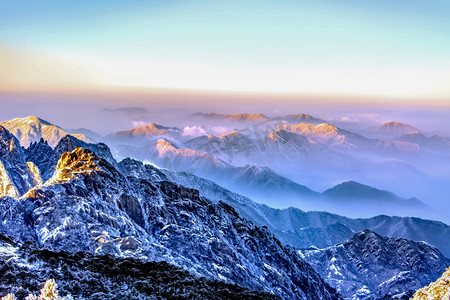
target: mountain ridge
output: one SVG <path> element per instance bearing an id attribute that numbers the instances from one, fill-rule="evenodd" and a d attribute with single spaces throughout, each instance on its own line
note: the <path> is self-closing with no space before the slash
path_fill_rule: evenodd
<path id="1" fill-rule="evenodd" d="M 32 188 L 18 201 L 5 197 L 0 198 L 0 232 L 11 236 L 20 241 L 36 241 L 41 247 L 56 251 L 64 250 L 142 258 L 149 260 L 166 260 L 170 263 L 184 268 L 193 274 L 236 284 L 255 290 L 262 290 L 293 299 L 339 299 L 334 290 L 327 286 L 309 265 L 303 262 L 293 248 L 283 245 L 266 229 L 255 226 L 252 222 L 241 218 L 232 207 L 222 202 L 215 204 L 199 196 L 198 191 L 180 186 L 166 181 L 157 182 L 132 176 L 125 176 L 112 165 L 89 150 L 77 147 L 70 152 L 65 152 L 61 155 L 53 176 L 42 185 Z M 61 142 L 60 149 L 69 149 L 73 144 L 70 137 Z"/>
<path id="2" fill-rule="evenodd" d="M 0 125 L 3 126 L 14 135 L 16 136 L 22 146 L 29 146 L 32 142 L 38 142 L 42 138 L 48 142 L 50 146 L 54 147 L 60 139 L 68 134 L 65 130 L 60 127 L 42 119 L 34 116 L 30 116 L 25 118 L 16 118 L 11 120 L 0 122 Z M 74 134 L 72 135 L 83 141 L 89 142 L 92 141 L 82 134 Z"/>

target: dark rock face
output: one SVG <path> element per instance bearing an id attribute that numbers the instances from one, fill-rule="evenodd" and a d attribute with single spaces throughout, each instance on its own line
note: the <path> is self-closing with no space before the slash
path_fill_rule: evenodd
<path id="1" fill-rule="evenodd" d="M 8 197 L 0 199 L 0 231 L 18 241 L 34 240 L 40 247 L 54 251 L 84 252 L 142 259 L 149 261 L 165 261 L 184 268 L 192 274 L 236 284 L 252 290 L 261 290 L 289 299 L 338 299 L 336 292 L 321 280 L 312 267 L 303 261 L 293 248 L 284 246 L 266 229 L 257 227 L 251 222 L 240 217 L 232 207 L 222 202 L 215 204 L 205 198 L 200 197 L 197 190 L 183 187 L 167 181 L 154 182 L 152 177 L 158 175 L 146 166 L 141 165 L 149 175 L 147 179 L 131 172 L 125 176 L 107 161 L 109 150 L 97 145 L 87 144 L 91 148 L 102 152 L 101 157 L 86 149 L 78 148 L 62 153 L 51 178 L 42 185 L 29 190 L 15 205 Z M 71 137 L 64 137 L 55 149 L 56 154 L 74 147 L 79 143 Z M 130 160 L 126 166 L 133 165 Z"/>
<path id="2" fill-rule="evenodd" d="M 119 258 L 109 255 L 96 256 L 85 252 L 70 253 L 65 251 L 57 252 L 40 249 L 33 244 L 20 245 L 5 237 L 0 234 L 0 247 L 7 250 L 0 254 L 0 272 L 2 276 L 0 283 L 0 297 L 13 292 L 20 300 L 30 293 L 36 293 L 42 286 L 42 282 L 53 277 L 58 285 L 59 295 L 64 296 L 69 294 L 76 299 L 167 299 L 175 297 L 182 299 L 279 299 L 276 296 L 266 293 L 249 290 L 235 285 L 190 275 L 187 271 L 164 262 L 147 262 L 131 258 Z"/>
<path id="3" fill-rule="evenodd" d="M 18 140 L 8 131 L 4 127 L 0 126 L 0 191 L 0 195 L 7 195 L 17 197 L 22 195 L 35 185 L 38 181 L 37 177 L 41 177 L 32 173 L 30 167 L 26 162 L 24 152 Z"/>
<path id="4" fill-rule="evenodd" d="M 122 211 L 126 212 L 131 219 L 138 225 L 142 227 L 145 225 L 142 209 L 138 200 L 134 197 L 126 194 L 122 194 L 119 198 L 118 202 L 118 206 Z"/>
<path id="5" fill-rule="evenodd" d="M 59 157 L 57 157 L 52 148 L 48 145 L 47 141 L 45 141 L 41 138 L 39 142 L 31 143 L 29 147 L 25 149 L 26 160 L 34 163 L 39 169 L 41 176 L 44 181 L 48 180 L 53 174 Z"/>
<path id="6" fill-rule="evenodd" d="M 54 150 L 55 154 L 58 158 L 65 152 L 71 152 L 77 147 L 88 149 L 93 152 L 99 157 L 105 160 L 115 167 L 117 167 L 117 163 L 113 157 L 107 145 L 103 143 L 93 144 L 84 142 L 70 135 L 67 135 L 61 139 L 57 145 Z"/>
<path id="7" fill-rule="evenodd" d="M 383 237 L 369 230 L 365 230 L 354 235 L 344 243 L 321 250 L 302 250 L 301 252 L 306 260 L 311 263 L 314 267 L 328 283 L 337 289 L 344 297 L 360 299 L 374 299 L 389 298 L 396 295 L 408 298 L 418 289 L 437 279 L 450 264 L 450 260 L 446 258 L 435 248 L 423 242 L 415 242 L 400 238 Z"/>

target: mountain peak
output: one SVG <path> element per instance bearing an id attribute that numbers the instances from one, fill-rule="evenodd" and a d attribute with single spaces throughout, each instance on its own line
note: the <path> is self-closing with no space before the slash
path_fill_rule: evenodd
<path id="1" fill-rule="evenodd" d="M 155 137 L 162 136 L 173 138 L 174 137 L 178 137 L 182 134 L 182 130 L 176 127 L 167 127 L 154 123 L 151 123 L 127 130 L 116 131 L 110 134 L 105 138 L 109 141 L 116 142 L 131 141 L 137 144 L 148 144 L 148 139 L 151 139 Z"/>
<path id="2" fill-rule="evenodd" d="M 214 119 L 221 119 L 237 121 L 261 121 L 269 119 L 265 115 L 261 113 L 251 114 L 246 113 L 232 114 L 207 113 L 194 113 L 193 116 L 197 116 L 205 118 Z"/>
<path id="3" fill-rule="evenodd" d="M 413 126 L 409 124 L 398 122 L 392 121 L 390 121 L 375 127 L 369 130 L 373 133 L 381 134 L 384 136 L 390 137 L 394 137 L 402 135 L 411 132 L 420 132 L 420 130 Z"/>
<path id="4" fill-rule="evenodd" d="M 38 142 L 42 138 L 48 142 L 50 146 L 54 147 L 62 137 L 67 136 L 65 135 L 69 134 L 60 127 L 49 122 L 39 118 L 35 116 L 31 116 L 24 118 L 16 118 L 11 120 L 0 122 L 0 124 L 10 131 L 19 140 L 21 145 L 26 147 L 34 142 Z M 82 140 L 89 141 L 89 139 L 85 136 L 81 134 L 75 134 L 73 135 Z"/>
<path id="5" fill-rule="evenodd" d="M 14 120 L 18 121 L 22 121 L 32 123 L 39 123 L 45 125 L 52 125 L 57 126 L 53 124 L 36 116 L 29 116 L 25 118 L 17 118 L 13 119 L 14 122 Z"/>
<path id="6" fill-rule="evenodd" d="M 19 163 L 23 164 L 25 161 L 23 150 L 20 146 L 20 144 L 16 137 L 8 130 L 4 127 L 0 125 L 0 156 L 3 161 L 6 161 L 12 165 Z"/>
<path id="7" fill-rule="evenodd" d="M 373 187 L 356 182 L 357 181 L 350 181 L 346 181 L 339 184 L 325 191 L 324 194 L 332 195 L 335 197 L 364 197 L 373 196 L 374 193 L 384 192 Z M 390 192 L 385 192 L 388 193 Z"/>
<path id="8" fill-rule="evenodd" d="M 414 128 L 413 126 L 405 123 L 392 121 L 389 121 L 384 123 L 379 127 L 384 128 Z"/>
<path id="9" fill-rule="evenodd" d="M 292 122 L 300 122 L 298 121 L 316 124 L 322 123 L 326 122 L 324 120 L 314 117 L 308 114 L 300 113 L 298 114 L 289 114 L 282 117 L 280 117 L 280 119 Z"/>
<path id="10" fill-rule="evenodd" d="M 101 171 L 99 164 L 100 159 L 94 153 L 89 150 L 78 147 L 71 152 L 66 152 L 62 154 L 57 164 L 55 173 L 49 181 L 52 183 L 60 183 L 67 182 L 73 179 L 76 175 L 83 174 L 91 174 L 92 172 L 96 172 Z"/>

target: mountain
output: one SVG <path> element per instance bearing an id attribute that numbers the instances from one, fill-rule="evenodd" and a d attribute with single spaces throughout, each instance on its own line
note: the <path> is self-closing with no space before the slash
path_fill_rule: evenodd
<path id="1" fill-rule="evenodd" d="M 399 141 L 413 143 L 420 145 L 421 147 L 434 148 L 441 148 L 448 149 L 450 146 L 450 139 L 445 136 L 440 134 L 436 134 L 432 136 L 427 137 L 422 133 L 418 131 L 413 131 L 400 136 L 393 139 L 395 141 Z"/>
<path id="2" fill-rule="evenodd" d="M 419 288 L 435 280 L 450 264 L 450 260 L 444 257 L 437 248 L 431 246 L 424 242 L 414 242 L 406 239 L 381 236 L 369 230 L 365 230 L 355 234 L 345 242 L 325 249 L 317 250 L 301 250 L 300 252 L 314 267 L 325 280 L 347 299 L 383 299 L 393 297 L 407 299 Z"/>
<path id="3" fill-rule="evenodd" d="M 282 125 L 277 127 L 276 130 L 283 130 L 300 134 L 307 137 L 316 142 L 326 145 L 334 147 L 352 148 L 359 147 L 370 141 L 368 139 L 356 133 L 350 132 L 336 127 L 330 124 L 324 123 L 317 125 L 311 124 L 301 123 L 294 125 Z"/>
<path id="4" fill-rule="evenodd" d="M 415 207 L 419 209 L 427 209 L 426 205 L 422 202 L 415 198 L 404 199 L 390 192 L 378 189 L 353 181 L 348 181 L 337 185 L 325 191 L 323 194 L 329 201 L 353 205 L 357 202 L 362 205 L 369 205 L 373 204 L 382 205 L 389 205 L 394 206 L 396 205 L 410 208 Z"/>
<path id="5" fill-rule="evenodd" d="M 132 129 L 114 132 L 106 136 L 105 139 L 108 142 L 117 144 L 128 143 L 134 145 L 141 145 L 143 146 L 161 137 L 170 138 L 178 138 L 182 135 L 182 130 L 178 128 L 174 127 L 167 127 L 159 125 L 154 123 L 149 124 L 145 125 Z"/>
<path id="6" fill-rule="evenodd" d="M 17 243 L 0 234 L 0 271 L 2 275 L 0 282 L 0 296 L 12 293 L 19 299 L 23 299 L 27 295 L 36 293 L 48 278 L 54 279 L 57 286 L 57 291 L 60 296 L 70 295 L 74 299 L 123 299 L 154 299 L 158 297 L 165 299 L 173 297 L 175 292 L 178 297 L 186 299 L 229 299 L 233 298 L 248 299 L 279 299 L 275 295 L 267 293 L 254 291 L 221 281 L 211 280 L 193 275 L 179 267 L 172 266 L 166 262 L 148 262 L 132 258 L 122 258 L 109 255 L 95 255 L 85 252 L 72 253 L 65 251 L 53 251 L 42 249 L 36 244 L 23 244 Z"/>
<path id="7" fill-rule="evenodd" d="M 380 215 L 370 218 L 349 218 L 342 216 L 321 211 L 314 211 L 306 212 L 297 208 L 277 209 L 262 205 L 259 208 L 262 213 L 261 219 L 266 219 L 270 221 L 270 228 L 282 242 L 298 248 L 307 248 L 311 246 L 323 248 L 339 243 L 347 239 L 354 233 L 366 229 L 368 229 L 384 236 L 400 237 L 415 241 L 424 241 L 436 247 L 446 256 L 450 256 L 450 246 L 447 241 L 450 239 L 450 226 L 438 221 L 427 220 L 411 217 L 404 217 Z"/>
<path id="8" fill-rule="evenodd" d="M 450 256 L 450 248 L 447 242 L 450 238 L 450 226 L 441 222 L 408 217 L 392 217 L 384 215 L 364 219 L 360 218 L 356 219 L 349 218 L 321 211 L 311 211 L 307 212 L 297 208 L 276 209 L 263 204 L 257 203 L 246 197 L 231 191 L 211 181 L 186 172 L 175 172 L 164 169 L 159 169 L 149 164 L 145 164 L 132 159 L 126 159 L 120 162 L 120 169 L 137 177 L 151 179 L 158 182 L 168 180 L 184 186 L 198 190 L 201 196 L 206 197 L 216 203 L 222 201 L 234 207 L 239 214 L 260 226 L 266 226 L 283 243 L 299 248 L 315 247 L 324 248 L 343 242 L 358 231 L 369 229 L 382 235 L 404 238 L 417 241 L 425 241 L 435 246 L 447 256 Z"/>
<path id="9" fill-rule="evenodd" d="M 437 299 L 448 299 L 450 295 L 450 266 L 436 281 L 431 283 L 427 286 L 418 290 L 411 299 L 414 300 Z"/>
<path id="10" fill-rule="evenodd" d="M 285 206 L 287 202 L 283 202 L 289 199 L 294 199 L 301 205 L 302 201 L 309 201 L 319 196 L 320 194 L 308 188 L 278 174 L 269 168 L 255 165 L 247 165 L 243 167 L 228 169 L 226 174 L 227 176 L 219 181 L 223 185 L 232 189 L 239 193 L 260 199 L 288 198 L 288 199 L 279 199 L 278 203 L 272 202 L 275 205 Z"/>
<path id="11" fill-rule="evenodd" d="M 283 298 L 298 299 L 338 299 L 335 291 L 325 284 L 312 268 L 302 260 L 292 247 L 282 245 L 268 230 L 240 217 L 232 207 L 222 202 L 215 204 L 209 200 L 199 196 L 199 192 L 167 181 L 156 182 L 152 180 L 134 176 L 133 172 L 124 174 L 106 160 L 88 149 L 78 148 L 61 154 L 51 178 L 44 183 L 28 190 L 18 201 L 8 196 L 0 197 L 0 233 L 10 237 L 20 243 L 28 241 L 38 244 L 40 248 L 54 252 L 65 251 L 141 259 L 145 261 L 165 261 L 182 268 L 194 275 L 236 284 L 248 289 L 273 293 Z M 70 137 L 59 142 L 58 149 L 71 149 L 75 143 Z M 1 152 L 2 156 L 11 154 Z M 96 149 L 104 149 L 101 145 Z"/>
<path id="12" fill-rule="evenodd" d="M 322 195 L 286 177 L 279 174 L 271 168 L 260 165 L 265 164 L 284 169 L 289 168 L 297 172 L 302 171 L 307 172 L 312 166 L 335 167 L 348 163 L 349 158 L 299 134 L 283 130 L 279 130 L 270 134 L 260 143 L 241 133 L 233 132 L 219 138 L 212 135 L 198 137 L 184 143 L 188 148 L 181 148 L 176 146 L 170 141 L 162 139 L 141 148 L 121 145 L 116 147 L 122 158 L 131 157 L 139 160 L 152 162 L 159 166 L 170 170 L 186 172 L 211 180 L 235 192 L 272 206 L 283 208 L 291 206 L 304 207 L 317 210 L 329 210 L 331 203 L 333 211 L 344 214 L 349 211 L 370 211 L 373 215 L 390 213 L 403 205 L 407 204 L 404 214 L 421 215 L 426 211 L 430 216 L 435 213 L 418 200 L 413 198 L 406 200 L 388 192 L 375 194 L 373 189 L 371 195 L 367 194 L 363 197 L 355 198 L 360 187 L 347 185 L 347 195 L 335 195 L 331 189 Z M 232 159 L 235 164 L 243 166 L 235 166 L 228 161 Z"/>
<path id="13" fill-rule="evenodd" d="M 185 142 L 184 147 L 210 153 L 218 158 L 231 164 L 238 165 L 255 162 L 257 160 L 261 160 L 263 156 L 261 153 L 264 145 L 246 134 L 241 133 L 237 131 L 233 131 L 219 137 L 210 134 L 194 138 Z M 250 158 L 254 161 L 249 161 Z"/>
<path id="14" fill-rule="evenodd" d="M 280 210 L 257 204 L 246 198 L 225 190 L 210 181 L 199 181 L 192 175 L 165 171 L 130 159 L 118 163 L 109 163 L 105 158 L 112 157 L 106 145 L 84 144 L 100 154 L 81 148 L 73 148 L 83 143 L 68 135 L 53 151 L 61 154 L 50 180 L 29 189 L 18 201 L 10 197 L 0 197 L 0 233 L 12 237 L 19 243 L 30 241 L 53 253 L 82 251 L 82 255 L 107 255 L 147 261 L 165 260 L 188 271 L 195 276 L 204 276 L 207 280 L 218 279 L 239 285 L 250 290 L 272 292 L 283 298 L 316 299 L 337 298 L 333 289 L 324 284 L 312 268 L 302 260 L 299 253 L 289 246 L 283 246 L 268 229 L 274 228 L 275 236 L 290 238 L 298 244 L 336 243 L 339 237 L 370 227 L 381 235 L 402 236 L 417 240 L 424 240 L 448 251 L 449 227 L 442 223 L 414 218 L 404 218 L 383 216 L 367 219 L 351 219 L 323 212 L 306 212 L 293 208 Z M 25 152 L 16 153 L 10 142 L 5 142 L 6 146 L 0 153 L 9 160 L 19 157 L 19 161 L 26 161 Z M 203 192 L 215 197 L 213 202 L 201 196 L 199 191 L 171 183 L 173 177 L 187 185 L 197 183 Z M 239 216 L 241 211 L 246 211 L 246 217 L 254 218 L 258 225 L 267 222 L 267 228 L 261 227 Z M 259 174 L 263 169 L 247 168 L 249 174 Z M 5 129 L 5 140 L 11 141 L 12 137 Z M 40 147 L 48 151 L 43 141 Z M 38 273 L 47 274 L 42 268 Z M 228 201 L 238 208 L 227 205 Z"/>
<path id="15" fill-rule="evenodd" d="M 396 156 L 405 157 L 405 155 L 414 155 L 411 157 L 417 157 L 417 156 L 421 151 L 421 149 L 419 145 L 415 143 L 408 142 L 402 141 L 392 141 L 382 140 L 382 139 L 377 141 L 376 145 L 376 149 L 381 152 L 385 154 L 393 154 Z"/>
<path id="16" fill-rule="evenodd" d="M 16 198 L 20 197 L 27 191 L 33 187 L 42 183 L 42 180 L 38 169 L 34 163 L 26 161 L 24 152 L 18 140 L 7 130 L 2 126 L 0 126 L 0 197 L 4 195 Z"/>
<path id="17" fill-rule="evenodd" d="M 103 112 L 112 113 L 120 113 L 129 115 L 133 116 L 137 116 L 144 115 L 148 114 L 150 112 L 146 109 L 141 107 L 120 107 L 122 108 L 117 108 L 113 109 L 109 108 L 105 108 L 102 110 Z"/>
<path id="18" fill-rule="evenodd" d="M 304 114 L 303 113 L 299 114 L 290 114 L 282 116 L 274 119 L 278 119 L 286 121 L 289 123 L 297 124 L 302 123 L 320 124 L 325 122 L 324 120 L 314 117 L 308 114 Z"/>
<path id="19" fill-rule="evenodd" d="M 265 166 L 282 170 L 294 164 L 303 165 L 309 165 L 325 160 L 331 161 L 335 164 L 345 161 L 344 155 L 330 149 L 326 146 L 312 140 L 300 134 L 284 130 L 280 130 L 264 132 L 263 131 L 249 132 L 244 129 L 243 130 L 231 132 L 220 137 L 212 135 L 202 136 L 194 138 L 184 143 L 185 147 L 209 153 L 232 165 L 239 166 L 249 164 L 253 164 Z"/>
<path id="20" fill-rule="evenodd" d="M 200 117 L 206 119 L 226 120 L 231 121 L 247 122 L 249 121 L 251 122 L 268 120 L 269 118 L 262 114 L 261 113 L 257 114 L 239 113 L 241 114 L 228 114 L 208 113 L 195 113 L 190 116 L 195 117 Z"/>
<path id="21" fill-rule="evenodd" d="M 204 119 L 219 120 L 246 122 L 263 122 L 265 123 L 269 121 L 284 121 L 290 123 L 308 123 L 317 124 L 324 123 L 325 121 L 307 114 L 302 113 L 298 114 L 291 114 L 280 116 L 274 117 L 272 118 L 260 113 L 258 114 L 250 114 L 246 113 L 234 114 L 205 113 L 204 113 L 195 113 L 190 116 L 195 117 L 199 117 Z"/>
<path id="22" fill-rule="evenodd" d="M 390 121 L 374 127 L 368 129 L 367 132 L 374 136 L 387 138 L 391 138 L 406 134 L 410 132 L 420 132 L 420 130 L 411 125 L 399 122 L 391 121 Z"/>
<path id="23" fill-rule="evenodd" d="M 102 140 L 104 137 L 98 133 L 88 129 L 84 128 L 79 128 L 75 129 L 66 129 L 67 132 L 72 135 L 79 134 L 86 136 L 88 139 L 94 142 L 98 142 Z"/>
<path id="24" fill-rule="evenodd" d="M 119 150 L 122 155 L 132 157 L 139 160 L 150 161 L 161 167 L 176 171 L 188 172 L 213 181 L 232 190 L 243 194 L 250 197 L 254 197 L 268 201 L 275 198 L 280 199 L 278 204 L 282 206 L 293 198 L 297 201 L 307 201 L 319 194 L 306 187 L 278 174 L 269 168 L 255 165 L 247 165 L 240 167 L 235 167 L 212 155 L 206 152 L 190 149 L 180 149 L 167 140 L 159 140 L 142 148 L 136 148 L 128 146 L 120 146 Z"/>
<path id="25" fill-rule="evenodd" d="M 220 172 L 220 170 L 229 166 L 228 164 L 208 153 L 191 149 L 181 149 L 175 146 L 169 141 L 162 139 L 159 140 L 142 148 L 143 155 L 142 153 L 143 158 L 151 159 L 154 163 L 179 171 L 196 170 L 194 171 L 203 174 L 210 174 L 216 172 Z"/>
<path id="26" fill-rule="evenodd" d="M 117 166 L 117 163 L 113 157 L 108 147 L 102 143 L 94 144 L 90 143 L 86 143 L 70 135 L 67 135 L 60 140 L 53 150 L 43 138 L 38 142 L 34 142 L 27 148 L 24 151 L 26 161 L 30 162 L 35 164 L 39 170 L 41 176 L 44 181 L 48 180 L 54 173 L 59 157 L 65 152 L 70 152 L 79 147 L 86 148 L 91 150 L 114 166 Z"/>
<path id="27" fill-rule="evenodd" d="M 29 146 L 33 142 L 38 142 L 42 137 L 52 147 L 56 146 L 56 145 L 60 139 L 69 133 L 58 126 L 52 124 L 46 121 L 34 116 L 30 116 L 25 118 L 17 118 L 7 121 L 0 122 L 0 126 L 3 126 L 15 136 L 17 137 L 21 145 L 25 146 Z M 72 135 L 79 139 L 88 142 L 92 142 L 85 135 L 77 133 Z"/>
<path id="28" fill-rule="evenodd" d="M 275 128 L 275 130 L 283 130 L 296 133 L 304 136 L 315 142 L 322 144 L 337 150 L 346 151 L 350 153 L 356 150 L 358 154 L 369 153 L 373 153 L 379 155 L 399 155 L 403 156 L 406 154 L 417 154 L 420 152 L 420 148 L 417 144 L 400 141 L 389 141 L 381 139 L 370 139 L 365 137 L 360 134 L 341 129 L 333 125 L 325 123 L 322 123 L 318 125 L 312 124 L 301 123 L 294 125 L 280 125 Z"/>
<path id="29" fill-rule="evenodd" d="M 277 130 L 267 135 L 264 140 L 266 148 L 265 149 L 266 154 L 264 158 L 266 162 L 272 159 L 275 164 L 281 161 L 287 164 L 291 164 L 296 161 L 298 164 L 309 165 L 313 162 L 316 166 L 320 166 L 320 161 L 327 161 L 328 164 L 336 165 L 341 163 L 348 164 L 348 157 L 340 152 L 335 151 L 320 143 L 314 141 L 303 135 L 284 130 Z"/>

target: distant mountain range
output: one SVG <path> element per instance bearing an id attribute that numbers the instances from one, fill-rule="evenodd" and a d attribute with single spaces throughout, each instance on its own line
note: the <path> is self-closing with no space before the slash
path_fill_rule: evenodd
<path id="1" fill-rule="evenodd" d="M 222 120 L 244 122 L 258 122 L 279 121 L 283 121 L 289 123 L 305 123 L 318 124 L 326 122 L 308 114 L 299 113 L 301 114 L 291 114 L 280 116 L 273 117 L 269 117 L 261 113 L 253 114 L 244 113 L 234 114 L 203 113 L 194 113 L 190 116 L 197 118 L 209 119 Z"/>
<path id="2" fill-rule="evenodd" d="M 249 114 L 245 113 L 237 114 L 228 114 L 208 113 L 195 113 L 191 115 L 194 117 L 199 117 L 209 119 L 221 119 L 225 120 L 242 121 L 262 121 L 270 119 L 263 114 Z"/>
<path id="3" fill-rule="evenodd" d="M 132 157 L 141 160 L 150 161 L 162 167 L 177 171 L 186 171 L 214 181 L 234 191 L 276 207 L 296 206 L 311 209 L 328 209 L 331 204 L 337 213 L 362 210 L 371 211 L 373 215 L 381 213 L 390 213 L 403 206 L 402 213 L 407 214 L 419 215 L 423 212 L 435 213 L 426 208 L 418 199 L 406 199 L 387 193 L 356 198 L 355 193 L 359 187 L 348 187 L 347 195 L 331 197 L 332 191 L 328 191 L 322 195 L 297 182 L 300 178 L 313 174 L 318 177 L 350 172 L 362 165 L 369 165 L 370 157 L 374 155 L 390 157 L 401 154 L 404 158 L 413 153 L 420 153 L 421 149 L 418 144 L 400 140 L 391 141 L 376 139 L 369 139 L 359 134 L 344 130 L 330 124 L 290 124 L 270 123 L 272 119 L 260 114 L 256 116 L 248 114 L 231 115 L 207 114 L 211 117 L 218 118 L 242 119 L 265 118 L 270 122 L 262 127 L 254 127 L 250 130 L 242 129 L 220 136 L 210 134 L 192 138 L 183 134 L 183 130 L 176 127 L 163 126 L 153 123 L 126 130 L 111 133 L 103 140 L 112 146 L 114 156 L 118 158 Z M 50 128 L 55 129 L 57 134 L 50 135 L 49 147 L 56 147 L 55 142 L 59 135 L 68 133 L 59 127 L 35 117 L 2 122 L 14 126 L 25 140 L 39 141 L 40 137 L 47 137 Z M 320 119 L 305 114 L 281 116 L 280 119 L 305 120 L 314 123 Z M 406 170 L 403 165 L 390 163 L 389 167 L 393 175 L 401 176 Z M 78 130 L 84 133 L 81 140 L 90 141 L 85 135 L 94 136 L 95 133 L 84 130 Z M 40 163 L 51 160 L 49 157 L 42 157 Z M 51 174 L 43 174 L 43 178 L 47 179 Z M 384 205 L 377 205 L 381 199 Z M 296 177 L 293 181 L 291 173 Z"/>

